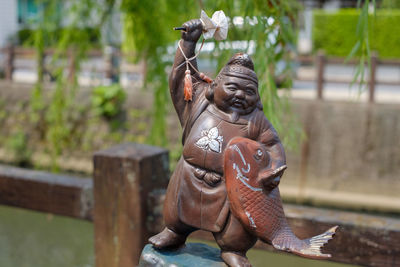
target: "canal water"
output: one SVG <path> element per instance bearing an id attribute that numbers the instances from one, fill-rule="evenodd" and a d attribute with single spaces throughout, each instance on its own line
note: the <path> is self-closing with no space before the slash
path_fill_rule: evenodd
<path id="1" fill-rule="evenodd" d="M 93 238 L 94 232 L 92 223 L 80 220 L 22 209 L 0 206 L 0 267 L 94 267 L 94 249 Z M 287 267 L 339 267 L 352 266 L 322 261 L 317 261 L 305 259 L 288 254 L 274 253 L 253 249 L 249 251 L 248 255 L 254 267 L 272 266 Z M 189 240 L 195 242 L 201 242 L 213 245 L 212 243 L 205 242 L 197 240 Z"/>

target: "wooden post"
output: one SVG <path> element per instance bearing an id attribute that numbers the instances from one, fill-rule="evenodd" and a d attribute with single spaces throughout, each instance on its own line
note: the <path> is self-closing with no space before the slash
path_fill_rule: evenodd
<path id="1" fill-rule="evenodd" d="M 319 51 L 318 52 L 316 61 L 317 75 L 317 97 L 318 99 L 322 99 L 323 98 L 323 94 L 324 76 L 324 71 L 326 60 L 324 52 L 321 50 Z"/>
<path id="2" fill-rule="evenodd" d="M 376 78 L 376 71 L 378 63 L 378 57 L 376 52 L 373 52 L 371 56 L 371 67 L 370 71 L 369 90 L 369 103 L 373 103 L 374 101 L 375 92 Z"/>
<path id="3" fill-rule="evenodd" d="M 116 146 L 109 149 L 95 153 L 94 158 L 94 218 L 95 240 L 96 267 L 133 267 L 137 265 L 142 250 L 149 236 L 154 233 L 150 230 L 152 217 L 147 207 L 151 193 L 160 188 L 167 188 L 169 172 L 169 165 L 168 152 L 160 148 L 144 145 L 128 143 Z"/>
<path id="4" fill-rule="evenodd" d="M 76 71 L 76 53 L 75 51 L 71 50 L 68 55 L 69 57 L 69 65 L 68 78 L 69 82 L 73 83 L 74 79 L 75 79 Z"/>
<path id="5" fill-rule="evenodd" d="M 5 50 L 6 52 L 6 56 L 4 69 L 5 75 L 5 79 L 11 81 L 14 69 L 14 65 L 15 51 L 14 46 L 11 44 L 7 46 Z"/>
<path id="6" fill-rule="evenodd" d="M 105 74 L 106 82 L 111 84 L 112 83 L 114 82 L 114 77 L 116 72 L 115 72 L 113 59 L 114 55 L 114 48 L 110 46 L 107 46 L 104 51 L 104 56 Z"/>
<path id="7" fill-rule="evenodd" d="M 45 60 L 46 54 L 44 49 L 40 49 L 37 54 L 37 60 L 38 78 L 37 76 L 38 82 L 43 82 L 44 78 L 45 70 Z"/>

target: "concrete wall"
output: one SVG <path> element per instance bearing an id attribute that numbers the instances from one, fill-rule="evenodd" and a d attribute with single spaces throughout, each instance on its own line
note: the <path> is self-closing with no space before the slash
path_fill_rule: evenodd
<path id="1" fill-rule="evenodd" d="M 287 151 L 288 159 L 288 170 L 282 181 L 282 191 L 285 196 L 300 201 L 325 203 L 329 205 L 356 206 L 368 209 L 377 209 L 385 211 L 400 211 L 400 105 L 382 105 L 378 104 L 370 105 L 366 104 L 296 100 L 294 104 L 295 110 L 303 123 L 308 138 L 304 141 L 299 152 Z"/>

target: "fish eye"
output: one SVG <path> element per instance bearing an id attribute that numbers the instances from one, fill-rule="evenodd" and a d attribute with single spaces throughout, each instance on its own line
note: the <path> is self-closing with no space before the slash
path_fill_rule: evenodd
<path id="1" fill-rule="evenodd" d="M 262 158 L 263 154 L 263 153 L 261 149 L 257 149 L 256 154 L 255 153 L 254 157 L 256 160 L 260 160 Z"/>

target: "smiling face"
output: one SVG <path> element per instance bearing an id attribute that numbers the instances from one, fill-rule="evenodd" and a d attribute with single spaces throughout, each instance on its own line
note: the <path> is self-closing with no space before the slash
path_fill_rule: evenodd
<path id="1" fill-rule="evenodd" d="M 224 75 L 217 83 L 214 89 L 214 102 L 217 108 L 227 113 L 237 113 L 240 115 L 245 115 L 250 113 L 256 108 L 259 97 L 257 85 L 253 80 L 232 76 Z"/>

